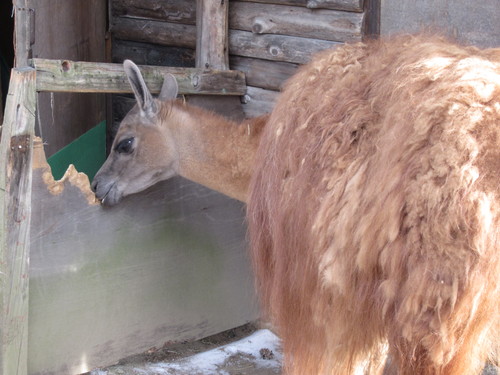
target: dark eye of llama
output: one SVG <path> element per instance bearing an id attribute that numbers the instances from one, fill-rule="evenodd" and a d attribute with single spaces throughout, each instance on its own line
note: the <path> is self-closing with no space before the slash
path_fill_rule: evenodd
<path id="1" fill-rule="evenodd" d="M 132 146 L 134 141 L 134 140 L 133 136 L 132 138 L 128 138 L 121 141 L 116 145 L 115 150 L 117 152 L 121 154 L 130 154 L 133 150 Z"/>

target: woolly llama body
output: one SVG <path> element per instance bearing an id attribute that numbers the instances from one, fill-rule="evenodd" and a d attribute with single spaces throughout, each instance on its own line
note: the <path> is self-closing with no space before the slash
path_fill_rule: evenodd
<path id="1" fill-rule="evenodd" d="M 256 158 L 255 172 L 251 180 L 248 216 L 253 262 L 262 301 L 283 340 L 287 375 L 350 374 L 361 367 L 365 373 L 382 372 L 388 350 L 393 370 L 400 374 L 472 374 L 480 372 L 488 355 L 497 356 L 499 334 L 500 215 L 500 49 L 483 50 L 455 46 L 437 38 L 399 37 L 391 41 L 349 45 L 319 54 L 288 82 L 264 130 Z"/>

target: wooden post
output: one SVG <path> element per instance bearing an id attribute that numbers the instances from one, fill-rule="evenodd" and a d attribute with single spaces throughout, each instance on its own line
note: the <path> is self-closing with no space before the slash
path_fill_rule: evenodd
<path id="1" fill-rule="evenodd" d="M 228 0 L 197 0 L 196 20 L 197 24 L 196 66 L 200 68 L 225 70 L 229 69 L 228 48 Z"/>
<path id="2" fill-rule="evenodd" d="M 31 217 L 32 148 L 34 131 L 36 104 L 35 85 L 35 69 L 25 67 L 12 70 L 0 145 L 0 374 L 27 375 L 29 268 L 30 221 Z"/>
<path id="3" fill-rule="evenodd" d="M 33 9 L 30 8 L 30 0 L 13 0 L 15 15 L 15 29 L 14 33 L 15 37 L 15 66 L 18 67 L 28 66 L 28 60 L 31 56 L 31 50 L 33 35 L 32 24 L 34 21 Z"/>
<path id="4" fill-rule="evenodd" d="M 228 10 L 229 0 L 197 0 L 196 20 L 197 26 L 196 61 L 196 67 L 202 69 L 216 69 L 225 70 L 229 69 L 228 40 Z M 212 110 L 238 121 L 243 119 L 244 115 L 240 100 L 238 97 L 217 98 L 206 96 L 197 96 L 189 98 L 190 103 L 202 107 Z"/>

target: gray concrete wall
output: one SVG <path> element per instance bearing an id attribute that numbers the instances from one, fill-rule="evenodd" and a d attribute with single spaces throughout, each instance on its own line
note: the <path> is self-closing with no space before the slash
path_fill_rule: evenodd
<path id="1" fill-rule="evenodd" d="M 382 36 L 402 32 L 417 32 L 423 29 L 434 30 L 447 35 L 461 43 L 477 45 L 481 47 L 500 47 L 500 0 L 483 0 L 479 1 L 469 0 L 381 0 L 381 23 L 380 28 Z"/>

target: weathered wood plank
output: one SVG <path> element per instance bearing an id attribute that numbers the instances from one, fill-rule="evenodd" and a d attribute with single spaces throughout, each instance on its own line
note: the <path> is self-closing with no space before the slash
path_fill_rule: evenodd
<path id="1" fill-rule="evenodd" d="M 338 42 L 327 41 L 307 38 L 268 34 L 260 35 L 245 31 L 233 30 L 229 30 L 229 54 L 234 55 L 257 58 L 276 61 L 282 61 L 303 64 L 310 60 L 310 55 L 319 51 L 339 45 Z M 159 29 L 155 32 L 150 30 L 143 34 L 140 29 L 145 22 L 136 20 L 128 19 L 131 32 L 118 37 L 129 40 L 152 43 L 161 45 L 194 48 L 196 44 L 196 31 L 195 27 L 189 26 L 183 35 L 178 34 L 175 30 L 171 32 L 170 28 L 176 29 L 177 25 L 170 23 L 155 22 L 155 26 Z"/>
<path id="2" fill-rule="evenodd" d="M 64 375 L 80 373 L 111 364 L 123 357 L 143 352 L 153 347 L 159 348 L 166 342 L 176 342 L 204 337 L 251 321 L 259 317 L 253 289 L 253 281 L 246 252 L 243 204 L 180 177 L 162 182 L 144 192 L 126 197 L 119 206 L 105 209 L 96 203 L 86 176 L 71 171 L 62 182 L 53 181 L 39 141 L 35 151 L 33 178 L 33 210 L 31 234 L 30 289 L 30 329 L 29 333 L 30 375 Z"/>
<path id="3" fill-rule="evenodd" d="M 35 86 L 35 70 L 30 68 L 21 68 L 12 70 L 0 145 L 0 373 L 7 374 L 27 375 L 28 355 L 28 338 L 29 254 L 32 178 L 31 168 L 32 158 L 32 148 L 35 120 L 36 101 Z"/>
<path id="4" fill-rule="evenodd" d="M 381 5 L 381 0 L 366 0 L 365 7 L 365 13 L 364 28 L 363 32 L 365 37 L 378 37 L 380 34 Z"/>
<path id="5" fill-rule="evenodd" d="M 13 3 L 15 15 L 15 28 L 14 32 L 15 36 L 15 67 L 22 67 L 27 66 L 28 59 L 31 57 L 31 51 L 33 32 L 32 28 L 33 16 L 34 18 L 33 10 L 29 5 L 29 0 L 14 0 Z"/>
<path id="6" fill-rule="evenodd" d="M 302 7 L 232 1 L 230 9 L 230 28 L 252 32 L 258 34 L 276 34 L 334 41 L 349 42 L 361 40 L 364 17 L 364 13 L 359 13 L 331 10 L 309 9 Z"/>
<path id="7" fill-rule="evenodd" d="M 126 17 L 164 20 L 170 22 L 180 23 L 194 25 L 196 24 L 196 2 L 192 0 L 185 1 L 171 0 L 113 0 L 111 3 L 111 11 L 112 17 Z"/>
<path id="8" fill-rule="evenodd" d="M 195 67 L 195 49 L 176 47 L 169 47 L 148 43 L 134 42 L 114 39 L 112 50 L 113 62 L 117 63 L 121 63 L 126 59 L 130 59 L 139 65 L 150 65 L 176 67 Z"/>
<path id="9" fill-rule="evenodd" d="M 329 41 L 325 41 L 314 39 L 267 34 L 261 35 L 243 31 L 232 30 L 229 34 L 229 38 L 230 54 L 241 56 L 258 58 L 275 61 L 281 61 L 302 64 L 306 63 L 310 60 L 311 55 L 320 51 L 340 45 L 340 43 Z"/>
<path id="10" fill-rule="evenodd" d="M 197 24 L 196 67 L 201 68 L 210 68 L 224 70 L 229 69 L 228 48 L 228 1 L 212 0 L 197 0 Z"/>
<path id="11" fill-rule="evenodd" d="M 33 26 L 34 43 L 33 47 L 33 57 L 51 59 L 67 59 L 75 61 L 105 61 L 105 36 L 107 28 L 106 23 L 106 1 L 100 0 L 73 0 L 69 1 L 51 0 L 29 0 L 29 4 L 35 19 Z M 37 98 L 37 133 L 44 138 L 46 152 L 50 156 L 105 119 L 105 96 L 59 93 L 38 93 Z"/>
<path id="12" fill-rule="evenodd" d="M 37 71 L 37 91 L 70 92 L 130 93 L 132 91 L 121 64 L 96 63 L 84 62 L 75 62 L 67 60 L 32 59 L 32 63 Z M 145 66 L 141 66 L 141 71 L 152 93 L 160 93 L 164 74 L 169 73 L 173 74 L 178 81 L 180 94 L 240 95 L 245 92 L 245 78 L 243 73 L 236 71 L 203 70 L 194 68 L 180 68 Z"/>
<path id="13" fill-rule="evenodd" d="M 280 62 L 258 59 L 234 56 L 230 56 L 230 65 L 232 69 L 241 71 L 245 74 L 247 85 L 276 91 L 280 90 L 284 81 L 285 81 L 295 73 L 299 65 L 285 62 Z"/>
<path id="14" fill-rule="evenodd" d="M 195 63 L 196 67 L 203 69 L 204 68 L 229 69 L 228 40 L 228 1 L 212 0 L 197 0 L 197 32 L 196 59 Z M 235 97 L 231 97 L 219 98 L 211 96 L 187 97 L 191 104 L 217 112 L 236 121 L 243 120 L 244 115 L 239 98 Z"/>
<path id="15" fill-rule="evenodd" d="M 240 0 L 243 1 L 247 1 L 251 2 L 284 5 L 301 6 L 306 7 L 312 9 L 328 9 L 348 11 L 357 12 L 363 12 L 364 0 Z"/>
<path id="16" fill-rule="evenodd" d="M 195 25 L 196 21 L 196 8 L 195 1 L 159 0 L 113 0 L 111 3 L 111 13 L 113 18 L 119 17 L 140 18 L 154 20 L 159 20 L 176 23 Z M 356 12 L 363 12 L 364 0 L 239 0 L 242 1 L 256 3 L 256 7 L 262 4 L 274 4 L 279 5 L 303 7 L 311 9 L 326 9 Z M 232 12 L 232 8 L 236 2 L 230 0 L 229 5 L 229 11 Z"/>
<path id="17" fill-rule="evenodd" d="M 279 95 L 278 92 L 249 86 L 247 88 L 247 92 L 242 99 L 244 113 L 247 118 L 251 118 L 259 116 L 263 114 L 272 112 L 275 103 Z"/>
<path id="18" fill-rule="evenodd" d="M 196 26 L 192 25 L 180 24 L 151 20 L 135 19 L 123 17 L 118 17 L 113 20 L 111 31 L 115 38 L 126 40 L 153 43 L 162 45 L 191 48 L 195 48 L 196 44 Z"/>

